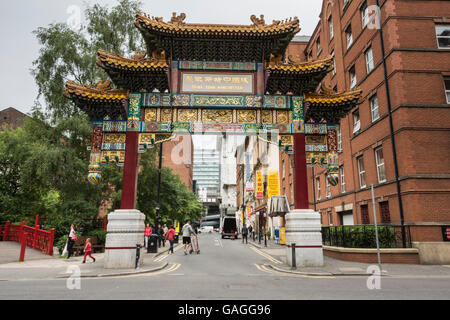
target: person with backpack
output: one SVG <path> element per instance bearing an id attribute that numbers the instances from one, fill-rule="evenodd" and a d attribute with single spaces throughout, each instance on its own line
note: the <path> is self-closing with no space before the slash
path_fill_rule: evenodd
<path id="1" fill-rule="evenodd" d="M 172 253 L 172 254 L 174 253 L 173 246 L 175 238 L 175 230 L 173 226 L 166 232 L 165 239 L 168 240 L 169 240 L 170 246 L 168 253 L 168 254 Z"/>
<path id="2" fill-rule="evenodd" d="M 185 225 L 183 226 L 182 231 L 183 240 L 184 250 L 184 254 L 187 255 L 187 250 L 191 245 L 191 235 L 194 234 L 195 236 L 195 232 L 194 230 L 190 224 L 190 221 L 187 221 Z"/>

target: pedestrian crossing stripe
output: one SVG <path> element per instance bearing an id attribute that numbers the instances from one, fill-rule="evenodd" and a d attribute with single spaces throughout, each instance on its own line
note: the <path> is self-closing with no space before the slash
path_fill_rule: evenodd
<path id="1" fill-rule="evenodd" d="M 282 264 L 284 263 L 274 258 L 268 254 L 265 253 L 253 247 L 251 247 L 252 250 L 266 258 L 273 262 L 277 264 Z"/>

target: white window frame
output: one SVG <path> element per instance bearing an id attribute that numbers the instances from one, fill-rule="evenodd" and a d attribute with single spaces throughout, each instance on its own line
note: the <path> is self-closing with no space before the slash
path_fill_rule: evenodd
<path id="1" fill-rule="evenodd" d="M 347 49 L 352 45 L 353 41 L 352 32 L 352 28 L 350 24 L 345 31 L 346 36 L 347 48 Z"/>
<path id="2" fill-rule="evenodd" d="M 357 159 L 358 173 L 360 189 L 366 187 L 366 180 L 364 164 L 364 156 L 359 156 Z"/>
<path id="3" fill-rule="evenodd" d="M 376 94 L 369 99 L 369 101 L 371 109 L 371 113 L 372 121 L 373 122 L 379 119 L 379 107 L 378 98 Z"/>
<path id="4" fill-rule="evenodd" d="M 293 183 L 290 183 L 290 190 L 291 198 L 290 196 L 291 202 L 295 202 L 293 200 L 294 198 L 294 194 Z"/>
<path id="5" fill-rule="evenodd" d="M 340 176 L 341 192 L 341 193 L 345 193 L 346 192 L 345 181 L 345 172 L 343 164 L 342 166 L 340 166 L 339 170 Z"/>
<path id="6" fill-rule="evenodd" d="M 352 115 L 353 117 L 353 133 L 355 133 L 359 131 L 361 127 L 360 120 L 359 109 L 357 110 L 355 110 Z M 356 120 L 356 116 L 357 114 L 357 118 Z"/>
<path id="7" fill-rule="evenodd" d="M 282 178 L 285 179 L 285 162 L 286 161 L 282 160 Z"/>
<path id="8" fill-rule="evenodd" d="M 336 68 L 335 53 L 333 49 L 331 53 L 331 54 L 333 61 L 333 66 L 332 75 L 334 76 L 336 73 Z"/>
<path id="9" fill-rule="evenodd" d="M 342 135 L 341 126 L 339 126 L 337 132 L 337 146 L 338 150 L 336 151 L 341 152 L 342 152 L 343 148 L 342 147 Z"/>
<path id="10" fill-rule="evenodd" d="M 356 86 L 357 82 L 356 73 L 356 69 L 353 65 L 352 69 L 351 67 L 349 71 L 350 79 L 350 88 L 352 89 Z"/>
<path id="11" fill-rule="evenodd" d="M 329 32 L 330 42 L 334 37 L 333 21 L 332 16 L 330 16 L 328 20 L 329 28 Z"/>
<path id="12" fill-rule="evenodd" d="M 448 88 L 446 85 L 447 81 L 450 84 L 450 78 L 444 78 L 444 84 L 445 92 L 447 103 L 448 104 L 450 104 L 450 85 L 449 86 Z"/>
<path id="13" fill-rule="evenodd" d="M 450 42 L 450 35 L 448 36 L 439 36 L 438 33 L 438 27 L 441 27 L 446 26 L 449 30 L 450 28 L 450 24 L 436 24 L 435 27 L 436 33 L 437 45 L 439 49 L 450 49 L 450 47 L 441 47 L 439 41 L 439 39 L 443 38 L 444 39 L 449 39 Z"/>
<path id="14" fill-rule="evenodd" d="M 361 6 L 361 10 L 362 28 L 364 29 L 366 27 L 370 20 L 369 17 L 369 9 L 366 2 Z"/>
<path id="15" fill-rule="evenodd" d="M 386 181 L 385 161 L 384 160 L 383 150 L 382 147 L 379 147 L 374 150 L 375 151 L 375 155 L 377 171 L 378 182 L 381 183 Z M 381 154 L 381 159 L 380 156 L 380 152 Z M 380 177 L 383 176 L 384 176 L 384 178 Z"/>
<path id="16" fill-rule="evenodd" d="M 367 49 L 365 53 L 366 66 L 367 74 L 369 74 L 373 69 L 374 71 L 374 65 L 373 52 L 372 47 L 371 47 Z M 369 55 L 370 52 L 370 57 Z"/>
<path id="17" fill-rule="evenodd" d="M 331 186 L 328 180 L 328 179 L 327 175 L 325 178 L 326 184 L 326 198 L 330 198 L 331 196 Z"/>
<path id="18" fill-rule="evenodd" d="M 318 37 L 316 41 L 317 55 L 318 56 L 319 56 L 322 50 L 321 48 L 320 41 L 320 37 Z"/>
<path id="19" fill-rule="evenodd" d="M 316 180 L 317 195 L 316 199 L 317 197 L 317 200 L 320 200 L 321 199 L 320 186 L 320 177 L 317 177 Z"/>

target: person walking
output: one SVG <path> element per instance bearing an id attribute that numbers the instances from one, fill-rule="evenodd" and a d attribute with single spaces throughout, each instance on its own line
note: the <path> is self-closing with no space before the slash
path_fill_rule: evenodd
<path id="1" fill-rule="evenodd" d="M 164 239 L 169 240 L 170 246 L 168 253 L 168 254 L 172 253 L 172 254 L 174 253 L 173 246 L 175 238 L 175 230 L 173 226 L 166 232 L 165 237 L 166 238 Z"/>
<path id="2" fill-rule="evenodd" d="M 242 243 L 244 243 L 244 238 L 245 240 L 246 245 L 247 243 L 248 229 L 246 225 L 244 225 L 242 229 Z"/>
<path id="3" fill-rule="evenodd" d="M 195 232 L 194 230 L 190 224 L 192 222 L 188 221 L 187 221 L 185 225 L 183 226 L 182 231 L 183 240 L 184 250 L 184 254 L 187 255 L 187 247 L 188 249 L 191 245 L 191 235 L 194 234 L 195 236 Z"/>
<path id="4" fill-rule="evenodd" d="M 163 244 L 164 239 L 163 234 L 163 230 L 160 224 L 159 223 L 156 230 L 156 234 L 158 235 L 158 246 L 160 249 L 162 242 Z"/>
<path id="5" fill-rule="evenodd" d="M 148 248 L 148 246 L 149 238 L 152 233 L 152 229 L 148 223 L 147 225 L 144 232 L 145 240 L 145 247 Z"/>
<path id="6" fill-rule="evenodd" d="M 253 239 L 254 241 L 253 228 L 251 224 L 248 229 L 250 235 Z"/>
<path id="7" fill-rule="evenodd" d="M 77 239 L 75 229 L 75 225 L 73 224 L 71 224 L 70 230 L 68 238 L 67 246 L 68 254 L 67 259 L 69 259 L 73 254 L 73 246 Z"/>
<path id="8" fill-rule="evenodd" d="M 89 237 L 86 241 L 85 247 L 84 250 L 84 258 L 82 263 L 85 263 L 86 261 L 86 257 L 89 256 L 95 263 L 96 259 L 92 256 L 92 249 L 91 240 Z"/>

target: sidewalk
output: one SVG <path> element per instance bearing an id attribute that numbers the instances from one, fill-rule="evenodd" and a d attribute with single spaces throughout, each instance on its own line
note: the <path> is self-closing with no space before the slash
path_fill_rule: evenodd
<path id="1" fill-rule="evenodd" d="M 24 262 L 12 262 L 0 264 L 0 281 L 17 280 L 39 280 L 48 279 L 69 278 L 73 273 L 73 266 L 78 266 L 81 272 L 81 277 L 107 277 L 128 275 L 144 273 L 155 272 L 163 269 L 169 264 L 166 262 L 158 262 L 153 260 L 163 254 L 167 254 L 169 247 L 166 243 L 166 247 L 158 248 L 158 253 L 147 253 L 146 249 L 141 250 L 141 256 L 144 260 L 143 266 L 136 269 L 104 269 L 104 253 L 92 253 L 96 260 L 95 264 L 88 256 L 84 265 L 82 262 L 84 256 L 76 256 L 69 259 L 60 258 L 56 256 L 32 260 L 26 258 Z M 175 243 L 174 247 L 178 246 Z"/>
<path id="2" fill-rule="evenodd" d="M 255 240 L 249 238 L 248 243 L 252 245 L 262 252 L 271 256 L 282 263 L 271 263 L 270 267 L 275 270 L 285 272 L 307 275 L 321 275 L 344 276 L 365 276 L 373 274 L 367 272 L 367 268 L 373 264 L 354 262 L 339 260 L 324 256 L 324 266 L 320 267 L 299 267 L 295 270 L 291 270 L 291 267 L 286 264 L 286 247 L 283 245 L 276 244 L 274 240 L 267 240 L 267 248 L 262 238 L 261 245 L 256 237 Z M 382 275 L 386 276 L 405 277 L 450 277 L 450 266 L 430 265 L 391 264 L 384 264 L 382 260 Z"/>

